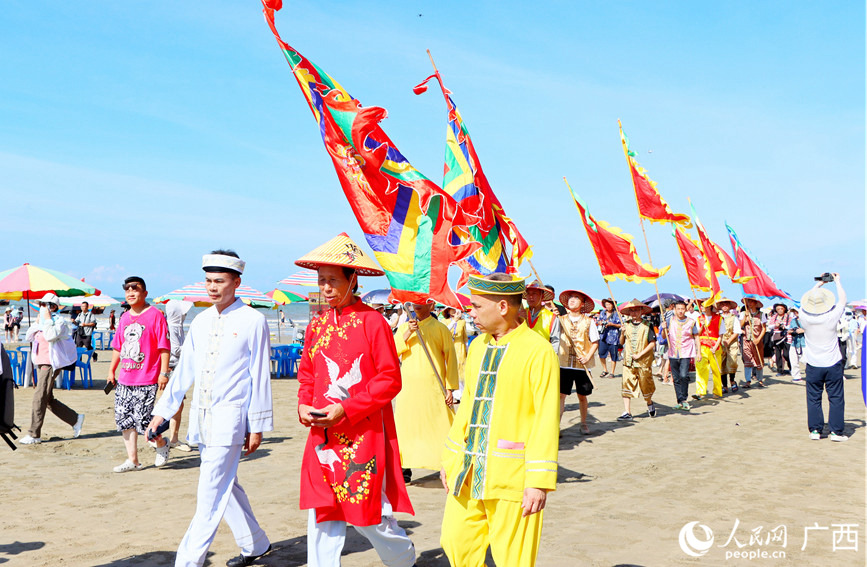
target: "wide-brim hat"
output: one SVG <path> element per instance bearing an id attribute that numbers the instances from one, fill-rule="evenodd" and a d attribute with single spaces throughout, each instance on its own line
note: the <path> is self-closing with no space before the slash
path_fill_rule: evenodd
<path id="1" fill-rule="evenodd" d="M 788 306 L 786 304 L 777 302 L 779 303 L 777 303 L 773 304 L 773 310 L 776 310 L 776 307 L 779 306 L 783 306 L 786 312 L 790 311 L 789 310 Z"/>
<path id="2" fill-rule="evenodd" d="M 489 294 L 494 295 L 523 295 L 526 289 L 526 284 L 525 279 L 517 275 L 511 275 L 512 280 L 502 281 L 494 280 L 484 276 L 468 275 L 467 286 L 472 294 L 483 295 Z"/>
<path id="3" fill-rule="evenodd" d="M 326 265 L 350 268 L 356 271 L 359 276 L 381 276 L 386 273 L 377 265 L 375 261 L 365 254 L 357 244 L 344 232 L 295 261 L 296 266 L 316 270 L 321 266 Z"/>
<path id="4" fill-rule="evenodd" d="M 653 310 L 650 306 L 636 299 L 634 299 L 629 302 L 623 305 L 619 309 L 620 313 L 626 315 L 632 315 L 635 311 L 639 312 L 639 315 L 643 315 L 651 313 Z"/>
<path id="5" fill-rule="evenodd" d="M 539 280 L 535 280 L 530 284 L 526 286 L 525 293 L 526 298 L 526 291 L 534 290 L 538 290 L 542 292 L 542 301 L 550 301 L 554 299 L 554 293 L 549 289 L 543 285 Z"/>
<path id="6" fill-rule="evenodd" d="M 726 298 L 722 298 L 717 300 L 715 304 L 716 307 L 720 308 L 724 305 L 729 305 L 731 309 L 737 309 L 738 303 L 732 299 Z"/>
<path id="7" fill-rule="evenodd" d="M 832 310 L 836 302 L 834 295 L 830 290 L 822 288 L 814 288 L 805 293 L 801 299 L 801 312 L 812 315 L 821 315 Z"/>
<path id="8" fill-rule="evenodd" d="M 616 303 L 613 299 L 609 298 L 604 298 L 600 300 L 601 307 L 604 309 L 605 305 L 605 303 L 611 303 L 616 309 Z"/>
<path id="9" fill-rule="evenodd" d="M 595 303 L 589 295 L 579 290 L 566 290 L 560 293 L 559 298 L 560 302 L 566 307 L 568 304 L 568 298 L 573 295 L 577 295 L 581 297 L 582 301 L 582 307 L 581 311 L 584 313 L 589 313 L 593 311 L 595 307 Z"/>
<path id="10" fill-rule="evenodd" d="M 756 303 L 758 308 L 760 309 L 764 307 L 764 305 L 762 302 L 755 298 L 750 297 L 746 297 L 742 299 L 742 302 L 746 305 L 748 301 L 752 301 Z"/>

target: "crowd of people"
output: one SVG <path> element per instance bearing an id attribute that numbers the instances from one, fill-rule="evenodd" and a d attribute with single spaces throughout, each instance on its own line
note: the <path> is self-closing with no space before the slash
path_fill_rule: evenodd
<path id="1" fill-rule="evenodd" d="M 588 398 L 604 379 L 619 377 L 623 410 L 616 421 L 633 421 L 633 401 L 642 398 L 649 418 L 657 417 L 657 383 L 673 385 L 675 411 L 689 411 L 694 403 L 738 392 L 740 388 L 765 387 L 765 367 L 806 385 L 809 438 L 820 439 L 825 427 L 822 397 L 829 395 L 829 439 L 843 442 L 843 368 L 856 359 L 865 322 L 863 310 L 846 318 L 846 295 L 835 273 L 836 297 L 819 282 L 801 298 L 801 313 L 780 303 L 765 314 L 760 299 L 670 300 L 659 311 L 636 299 L 618 306 L 609 298 L 597 303 L 581 289 L 562 290 L 556 303 L 554 288 L 507 274 L 468 277 L 471 303 L 466 311 L 425 302 L 403 305 L 395 314 L 360 302 L 357 278 L 384 274 L 344 233 L 298 260 L 296 265 L 317 270 L 320 292 L 329 309 L 312 318 L 306 333 L 298 375 L 298 421 L 310 431 L 302 459 L 299 505 L 308 511 L 308 564 L 338 566 L 348 524 L 372 543 L 385 564 L 410 567 L 416 560 L 414 543 L 394 519 L 394 512 L 414 512 L 406 487 L 415 468 L 438 471 L 447 494 L 440 542 L 452 566 L 482 565 L 488 547 L 498 565 L 533 565 L 538 551 L 547 493 L 556 489 L 559 426 L 569 395 L 578 395 L 581 434 L 590 435 Z M 250 565 L 271 550 L 271 541 L 258 523 L 237 475 L 241 456 L 253 453 L 273 426 L 270 362 L 270 331 L 264 316 L 234 296 L 246 264 L 232 251 L 216 250 L 202 258 L 211 307 L 194 318 L 185 337 L 183 325 L 189 304 L 170 301 L 164 313 L 147 303 L 147 285 L 141 277 L 129 276 L 122 285 L 129 308 L 118 318 L 105 392 L 114 388 L 115 420 L 127 457 L 114 471 L 124 473 L 140 470 L 138 437 L 143 435 L 155 450 L 154 467 L 164 466 L 172 449 L 190 451 L 197 445 L 201 462 L 195 514 L 177 550 L 176 565 L 202 565 L 221 519 L 226 520 L 242 553 L 226 565 Z M 48 409 L 80 435 L 85 417 L 53 398 L 56 375 L 76 357 L 71 321 L 59 316 L 59 299 L 51 293 L 40 300 L 39 314 L 27 333 L 37 374 L 30 429 L 20 443 L 37 445 Z M 186 396 L 192 388 L 186 441 L 178 438 Z M 94 329 L 86 305 L 74 320 L 79 329 Z M 695 392 L 689 396 L 690 372 L 695 366 Z M 742 362 L 745 379 L 736 379 Z"/>

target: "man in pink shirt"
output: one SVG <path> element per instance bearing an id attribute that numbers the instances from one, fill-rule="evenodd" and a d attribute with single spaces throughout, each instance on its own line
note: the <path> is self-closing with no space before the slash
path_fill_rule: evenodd
<path id="1" fill-rule="evenodd" d="M 163 390 L 168 382 L 168 371 L 170 344 L 166 320 L 162 312 L 146 303 L 147 292 L 144 280 L 134 275 L 124 281 L 125 298 L 131 309 L 121 316 L 112 344 L 113 354 L 107 381 L 117 384 L 115 399 L 115 418 L 118 430 L 122 432 L 127 454 L 126 461 L 112 470 L 119 473 L 142 469 L 138 459 L 137 434 L 145 435 L 150 421 L 158 390 Z M 169 455 L 169 445 L 162 436 L 156 439 L 156 454 L 154 466 L 159 467 L 165 464 Z"/>
<path id="2" fill-rule="evenodd" d="M 690 360 L 695 359 L 697 363 L 701 358 L 701 352 L 697 347 L 697 338 L 699 331 L 696 321 L 686 315 L 686 302 L 679 300 L 674 303 L 675 313 L 668 325 L 667 337 L 669 345 L 667 354 L 673 379 L 677 402 L 675 409 L 689 411 L 691 407 L 687 401 L 688 395 Z"/>

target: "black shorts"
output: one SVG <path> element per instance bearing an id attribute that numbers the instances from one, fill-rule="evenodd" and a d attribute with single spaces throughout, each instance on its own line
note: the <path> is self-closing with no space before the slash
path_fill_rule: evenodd
<path id="1" fill-rule="evenodd" d="M 567 396 L 571 394 L 573 385 L 575 385 L 576 393 L 580 395 L 590 395 L 593 390 L 593 385 L 586 371 L 572 368 L 560 367 L 560 393 Z"/>

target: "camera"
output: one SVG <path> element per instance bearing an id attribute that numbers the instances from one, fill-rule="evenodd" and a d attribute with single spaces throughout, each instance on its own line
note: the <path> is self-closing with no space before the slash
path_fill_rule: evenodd
<path id="1" fill-rule="evenodd" d="M 834 281 L 834 278 L 832 274 L 827 272 L 823 274 L 814 278 L 815 281 L 821 281 L 825 283 L 829 283 Z"/>

